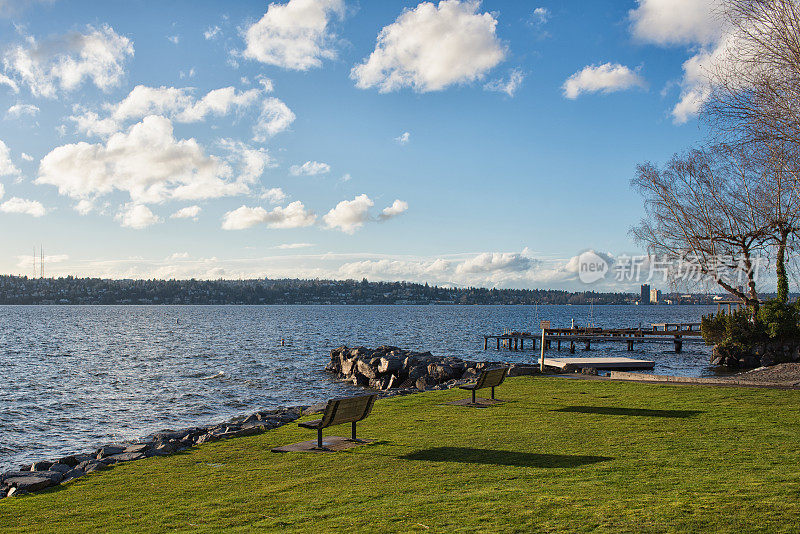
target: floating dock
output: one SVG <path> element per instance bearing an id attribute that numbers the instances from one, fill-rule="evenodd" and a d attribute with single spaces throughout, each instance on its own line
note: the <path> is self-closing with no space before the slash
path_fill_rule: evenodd
<path id="1" fill-rule="evenodd" d="M 585 368 L 589 368 L 606 370 L 610 369 L 617 370 L 630 370 L 653 369 L 655 365 L 655 361 L 637 359 L 622 357 L 609 357 L 593 358 L 589 357 L 583 358 L 578 357 L 572 358 L 550 358 L 544 357 L 544 366 L 558 369 L 562 371 L 570 371 Z M 539 366 L 539 358 L 535 363 Z"/>

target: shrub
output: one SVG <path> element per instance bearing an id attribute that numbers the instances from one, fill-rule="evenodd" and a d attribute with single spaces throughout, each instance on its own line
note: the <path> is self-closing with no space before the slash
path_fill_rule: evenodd
<path id="1" fill-rule="evenodd" d="M 777 300 L 771 300 L 764 303 L 759 310 L 757 317 L 757 321 L 763 329 L 766 336 L 771 339 L 796 339 L 800 337 L 800 313 L 798 313 L 798 303 L 791 304 Z"/>
<path id="2" fill-rule="evenodd" d="M 778 300 L 771 300 L 762 304 L 754 322 L 749 310 L 740 310 L 729 314 L 723 313 L 702 317 L 701 329 L 704 340 L 709 344 L 721 345 L 735 351 L 742 347 L 751 347 L 756 343 L 778 339 L 800 339 L 800 304 L 796 303 L 792 304 L 782 302 Z"/>

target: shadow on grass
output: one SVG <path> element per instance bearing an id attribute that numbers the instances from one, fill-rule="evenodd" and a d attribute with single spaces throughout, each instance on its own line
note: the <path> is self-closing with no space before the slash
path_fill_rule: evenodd
<path id="1" fill-rule="evenodd" d="M 523 452 L 455 447 L 437 447 L 428 449 L 416 451 L 399 458 L 403 459 L 427 461 L 439 461 L 510 466 L 550 468 L 568 468 L 610 460 L 611 457 L 572 455 L 528 453 Z"/>
<path id="2" fill-rule="evenodd" d="M 669 410 L 647 409 L 630 408 L 608 407 L 582 406 L 570 406 L 552 411 L 559 412 L 610 415 L 636 416 L 651 417 L 682 418 L 692 417 L 705 412 L 694 410 Z"/>

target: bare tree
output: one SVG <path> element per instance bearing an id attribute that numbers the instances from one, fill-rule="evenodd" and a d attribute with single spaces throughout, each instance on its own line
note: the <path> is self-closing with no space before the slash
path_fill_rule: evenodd
<path id="1" fill-rule="evenodd" d="M 650 163 L 639 165 L 632 183 L 645 198 L 646 217 L 632 231 L 635 238 L 645 246 L 651 255 L 660 256 L 678 264 L 690 261 L 700 273 L 743 301 L 756 313 L 760 305 L 756 286 L 757 254 L 762 251 L 770 236 L 768 222 L 757 200 L 759 175 L 746 151 L 725 145 L 704 150 L 693 150 L 681 155 L 676 155 L 661 169 Z M 747 280 L 747 290 L 740 290 L 730 272 Z"/>

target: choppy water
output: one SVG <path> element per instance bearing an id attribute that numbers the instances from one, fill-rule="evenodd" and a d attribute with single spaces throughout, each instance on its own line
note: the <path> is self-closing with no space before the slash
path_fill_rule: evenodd
<path id="1" fill-rule="evenodd" d="M 550 319 L 553 327 L 569 326 L 571 318 L 586 325 L 589 309 L 583 306 L 263 306 L 0 306 L 0 361 L 3 371 L 0 383 L 0 469 L 13 468 L 18 464 L 83 450 L 117 440 L 135 439 L 157 430 L 217 422 L 237 415 L 284 405 L 317 403 L 356 389 L 336 381 L 323 371 L 331 349 L 344 344 L 372 346 L 387 344 L 466 359 L 529 361 L 537 356 L 532 352 L 484 352 L 482 335 L 500 332 L 504 327 L 536 331 L 539 319 Z M 591 355 L 644 356 L 657 361 L 656 373 L 692 375 L 710 374 L 708 348 L 698 343 L 685 343 L 683 354 L 675 354 L 671 343 L 638 344 L 632 354 L 620 343 L 594 346 Z M 697 306 L 595 306 L 594 321 L 599 326 L 615 327 L 648 325 L 652 322 L 693 322 L 713 308 Z"/>

